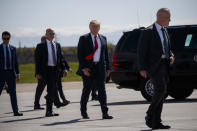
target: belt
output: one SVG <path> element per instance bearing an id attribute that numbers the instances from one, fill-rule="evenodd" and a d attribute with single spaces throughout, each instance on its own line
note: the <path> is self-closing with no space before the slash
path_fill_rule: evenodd
<path id="1" fill-rule="evenodd" d="M 7 69 L 4 71 L 13 71 L 13 69 Z"/>
<path id="2" fill-rule="evenodd" d="M 96 65 L 100 62 L 93 62 L 94 65 Z"/>
<path id="3" fill-rule="evenodd" d="M 56 69 L 56 66 L 47 66 L 48 69 Z"/>

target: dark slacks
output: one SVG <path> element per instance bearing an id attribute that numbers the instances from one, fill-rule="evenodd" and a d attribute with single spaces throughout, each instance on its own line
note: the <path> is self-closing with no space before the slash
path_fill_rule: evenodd
<path id="1" fill-rule="evenodd" d="M 10 97 L 12 109 L 14 113 L 17 113 L 18 111 L 17 99 L 16 92 L 16 78 L 14 73 L 13 70 L 8 70 L 6 71 L 4 70 L 0 77 L 0 89 L 1 91 L 4 86 L 6 81 L 6 84 L 7 82 Z"/>
<path id="2" fill-rule="evenodd" d="M 58 90 L 60 97 L 63 101 L 67 101 L 66 100 L 63 90 L 62 83 L 62 78 L 63 77 L 59 76 L 58 81 Z M 58 98 L 59 100 L 59 97 Z"/>
<path id="3" fill-rule="evenodd" d="M 91 94 L 92 98 L 98 97 L 97 96 L 97 86 L 95 80 L 92 87 L 92 91 Z"/>
<path id="4" fill-rule="evenodd" d="M 46 85 L 46 82 L 42 79 L 40 80 L 39 78 L 36 90 L 35 97 L 34 106 L 35 106 L 39 107 L 40 105 L 39 100 L 40 102 L 40 98 L 43 92 Z"/>
<path id="5" fill-rule="evenodd" d="M 168 61 L 164 59 L 165 60 L 161 60 L 161 62 L 156 73 L 152 76 L 151 77 L 154 87 L 154 94 L 152 98 L 152 101 L 147 111 L 147 115 L 150 116 L 152 123 L 152 125 L 153 127 L 159 125 L 157 124 L 161 123 L 161 115 L 163 107 L 164 99 L 165 101 L 165 96 L 167 92 L 168 75 Z"/>
<path id="6" fill-rule="evenodd" d="M 58 76 L 57 67 L 49 67 L 48 65 L 46 74 L 44 78 L 44 79 L 46 82 L 47 86 L 47 90 L 46 105 L 46 110 L 47 112 L 51 112 L 53 111 L 52 108 L 55 98 L 55 97 L 59 97 L 57 95 L 57 84 Z"/>
<path id="7" fill-rule="evenodd" d="M 89 77 L 83 75 L 82 77 L 83 81 L 83 86 L 81 98 L 80 104 L 81 106 L 81 112 L 82 114 L 87 112 L 87 101 L 88 103 L 90 93 L 95 82 L 96 85 L 98 90 L 98 97 L 101 107 L 102 113 L 105 114 L 108 112 L 107 103 L 107 99 L 105 87 L 105 69 L 102 63 L 97 63 L 99 64 L 93 66 L 91 70 L 91 76 Z"/>
<path id="8" fill-rule="evenodd" d="M 36 90 L 35 97 L 34 106 L 40 106 L 40 103 L 39 105 L 40 98 L 43 92 L 46 85 L 47 85 L 44 79 L 40 79 L 42 80 L 38 80 L 38 84 Z M 58 79 L 57 88 L 58 92 L 54 92 L 57 93 L 59 92 L 59 94 L 62 100 L 65 101 L 66 101 L 65 95 L 64 95 L 62 87 L 62 83 L 61 76 L 59 76 Z M 56 94 L 54 100 L 54 104 L 56 105 L 60 104 L 60 100 L 58 94 Z"/>

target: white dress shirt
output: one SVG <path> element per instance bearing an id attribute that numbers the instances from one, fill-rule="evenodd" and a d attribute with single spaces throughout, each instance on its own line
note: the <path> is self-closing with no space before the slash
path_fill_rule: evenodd
<path id="1" fill-rule="evenodd" d="M 3 44 L 4 56 L 4 64 L 5 62 L 4 67 L 5 70 L 10 69 L 11 69 L 12 62 L 11 64 L 12 60 L 11 62 L 12 57 L 11 54 L 11 50 L 9 44 L 8 45 L 9 57 L 10 63 L 10 67 L 7 67 L 6 62 L 7 64 L 6 57 L 7 57 L 6 54 L 7 56 L 6 50 L 6 46 L 7 45 Z"/>
<path id="2" fill-rule="evenodd" d="M 158 34 L 159 34 L 161 41 L 162 44 L 162 50 L 163 50 L 163 52 L 165 54 L 165 49 L 164 49 L 164 38 L 163 37 L 162 31 L 161 28 L 162 28 L 160 25 L 155 22 L 155 24 Z M 167 37 L 165 36 L 167 41 L 168 40 Z M 168 41 L 167 42 L 168 42 Z"/>
<path id="3" fill-rule="evenodd" d="M 98 44 L 98 48 L 95 53 L 93 57 L 93 61 L 95 62 L 99 62 L 100 58 L 101 50 L 101 41 L 98 35 L 96 37 Z M 93 34 L 91 32 L 91 36 L 93 43 L 93 47 L 95 47 L 95 39 Z"/>
<path id="4" fill-rule="evenodd" d="M 48 66 L 56 66 L 53 62 L 53 56 L 52 52 L 51 42 L 49 40 L 45 40 L 47 41 L 48 55 Z M 57 59 L 57 52 L 56 43 L 54 42 L 52 42 L 53 46 L 54 44 L 55 53 L 56 61 Z"/>

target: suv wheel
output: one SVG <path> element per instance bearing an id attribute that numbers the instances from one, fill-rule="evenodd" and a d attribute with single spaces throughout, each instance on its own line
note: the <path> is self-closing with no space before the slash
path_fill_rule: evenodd
<path id="1" fill-rule="evenodd" d="M 174 87 L 174 86 L 168 89 L 168 91 L 169 95 L 174 98 L 180 100 L 182 100 L 191 95 L 193 91 L 193 88 L 189 87 L 179 87 L 181 86 Z"/>
<path id="2" fill-rule="evenodd" d="M 154 93 L 154 86 L 151 80 L 152 79 L 141 79 L 140 86 L 141 93 L 144 98 L 148 101 L 151 101 L 152 97 Z"/>
<path id="3" fill-rule="evenodd" d="M 152 99 L 153 94 L 154 96 L 154 86 L 151 79 L 142 79 L 140 85 L 141 93 L 144 98 L 148 101 L 150 102 Z M 168 92 L 165 96 L 165 100 L 168 96 Z"/>

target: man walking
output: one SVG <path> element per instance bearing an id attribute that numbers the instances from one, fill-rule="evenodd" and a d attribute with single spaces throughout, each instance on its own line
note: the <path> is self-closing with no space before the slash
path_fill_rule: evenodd
<path id="1" fill-rule="evenodd" d="M 14 46 L 10 45 L 9 40 L 10 42 L 11 35 L 9 32 L 5 31 L 2 34 L 2 38 L 3 42 L 0 46 L 0 91 L 2 90 L 5 84 L 5 82 L 8 86 L 9 93 L 11 101 L 12 109 L 15 117 L 16 116 L 23 116 L 23 114 L 18 111 L 17 97 L 16 94 L 16 80 L 18 81 L 20 80 L 19 67 L 17 58 L 16 49 Z"/>
<path id="2" fill-rule="evenodd" d="M 171 50 L 170 44 L 170 40 L 166 29 L 166 26 L 168 26 L 170 21 L 170 13 L 169 9 L 165 8 L 162 8 L 158 10 L 157 15 L 157 19 L 155 23 L 143 31 L 139 42 L 138 52 L 139 72 L 142 77 L 146 79 L 148 76 L 152 80 L 154 87 L 154 94 L 152 98 L 152 101 L 147 111 L 147 116 L 145 117 L 146 123 L 147 126 L 153 129 L 168 129 L 171 127 L 162 124 L 161 115 L 163 104 L 165 97 L 166 92 L 167 94 L 167 88 L 168 76 L 169 64 L 173 64 L 174 60 L 174 56 Z"/>
<path id="3" fill-rule="evenodd" d="M 45 44 L 42 43 L 37 45 L 35 55 L 36 73 L 36 74 L 37 79 L 44 79 L 47 85 L 47 89 L 46 106 L 46 117 L 56 116 L 60 115 L 58 114 L 53 112 L 53 111 L 52 107 L 55 100 L 58 96 L 57 89 L 57 85 L 58 75 L 60 71 L 64 68 L 62 60 L 61 47 L 59 43 L 56 43 L 53 41 L 55 33 L 54 32 L 52 29 L 48 28 L 46 31 L 46 40 Z"/>
<path id="4" fill-rule="evenodd" d="M 108 51 L 107 46 L 107 42 L 106 37 L 98 33 L 100 29 L 100 24 L 97 20 L 92 20 L 89 25 L 90 31 L 91 32 L 80 37 L 78 45 L 78 52 L 79 68 L 77 72 L 77 74 L 81 76 L 83 80 L 83 87 L 80 104 L 81 106 L 81 114 L 84 120 L 85 119 L 89 119 L 89 117 L 87 113 L 87 104 L 92 87 L 95 86 L 94 83 L 95 81 L 98 91 L 98 98 L 101 106 L 102 114 L 102 118 L 105 119 L 112 119 L 113 117 L 109 115 L 108 114 L 107 99 L 105 87 L 105 78 L 107 73 L 107 77 L 108 76 L 110 72 L 109 65 Z"/>

